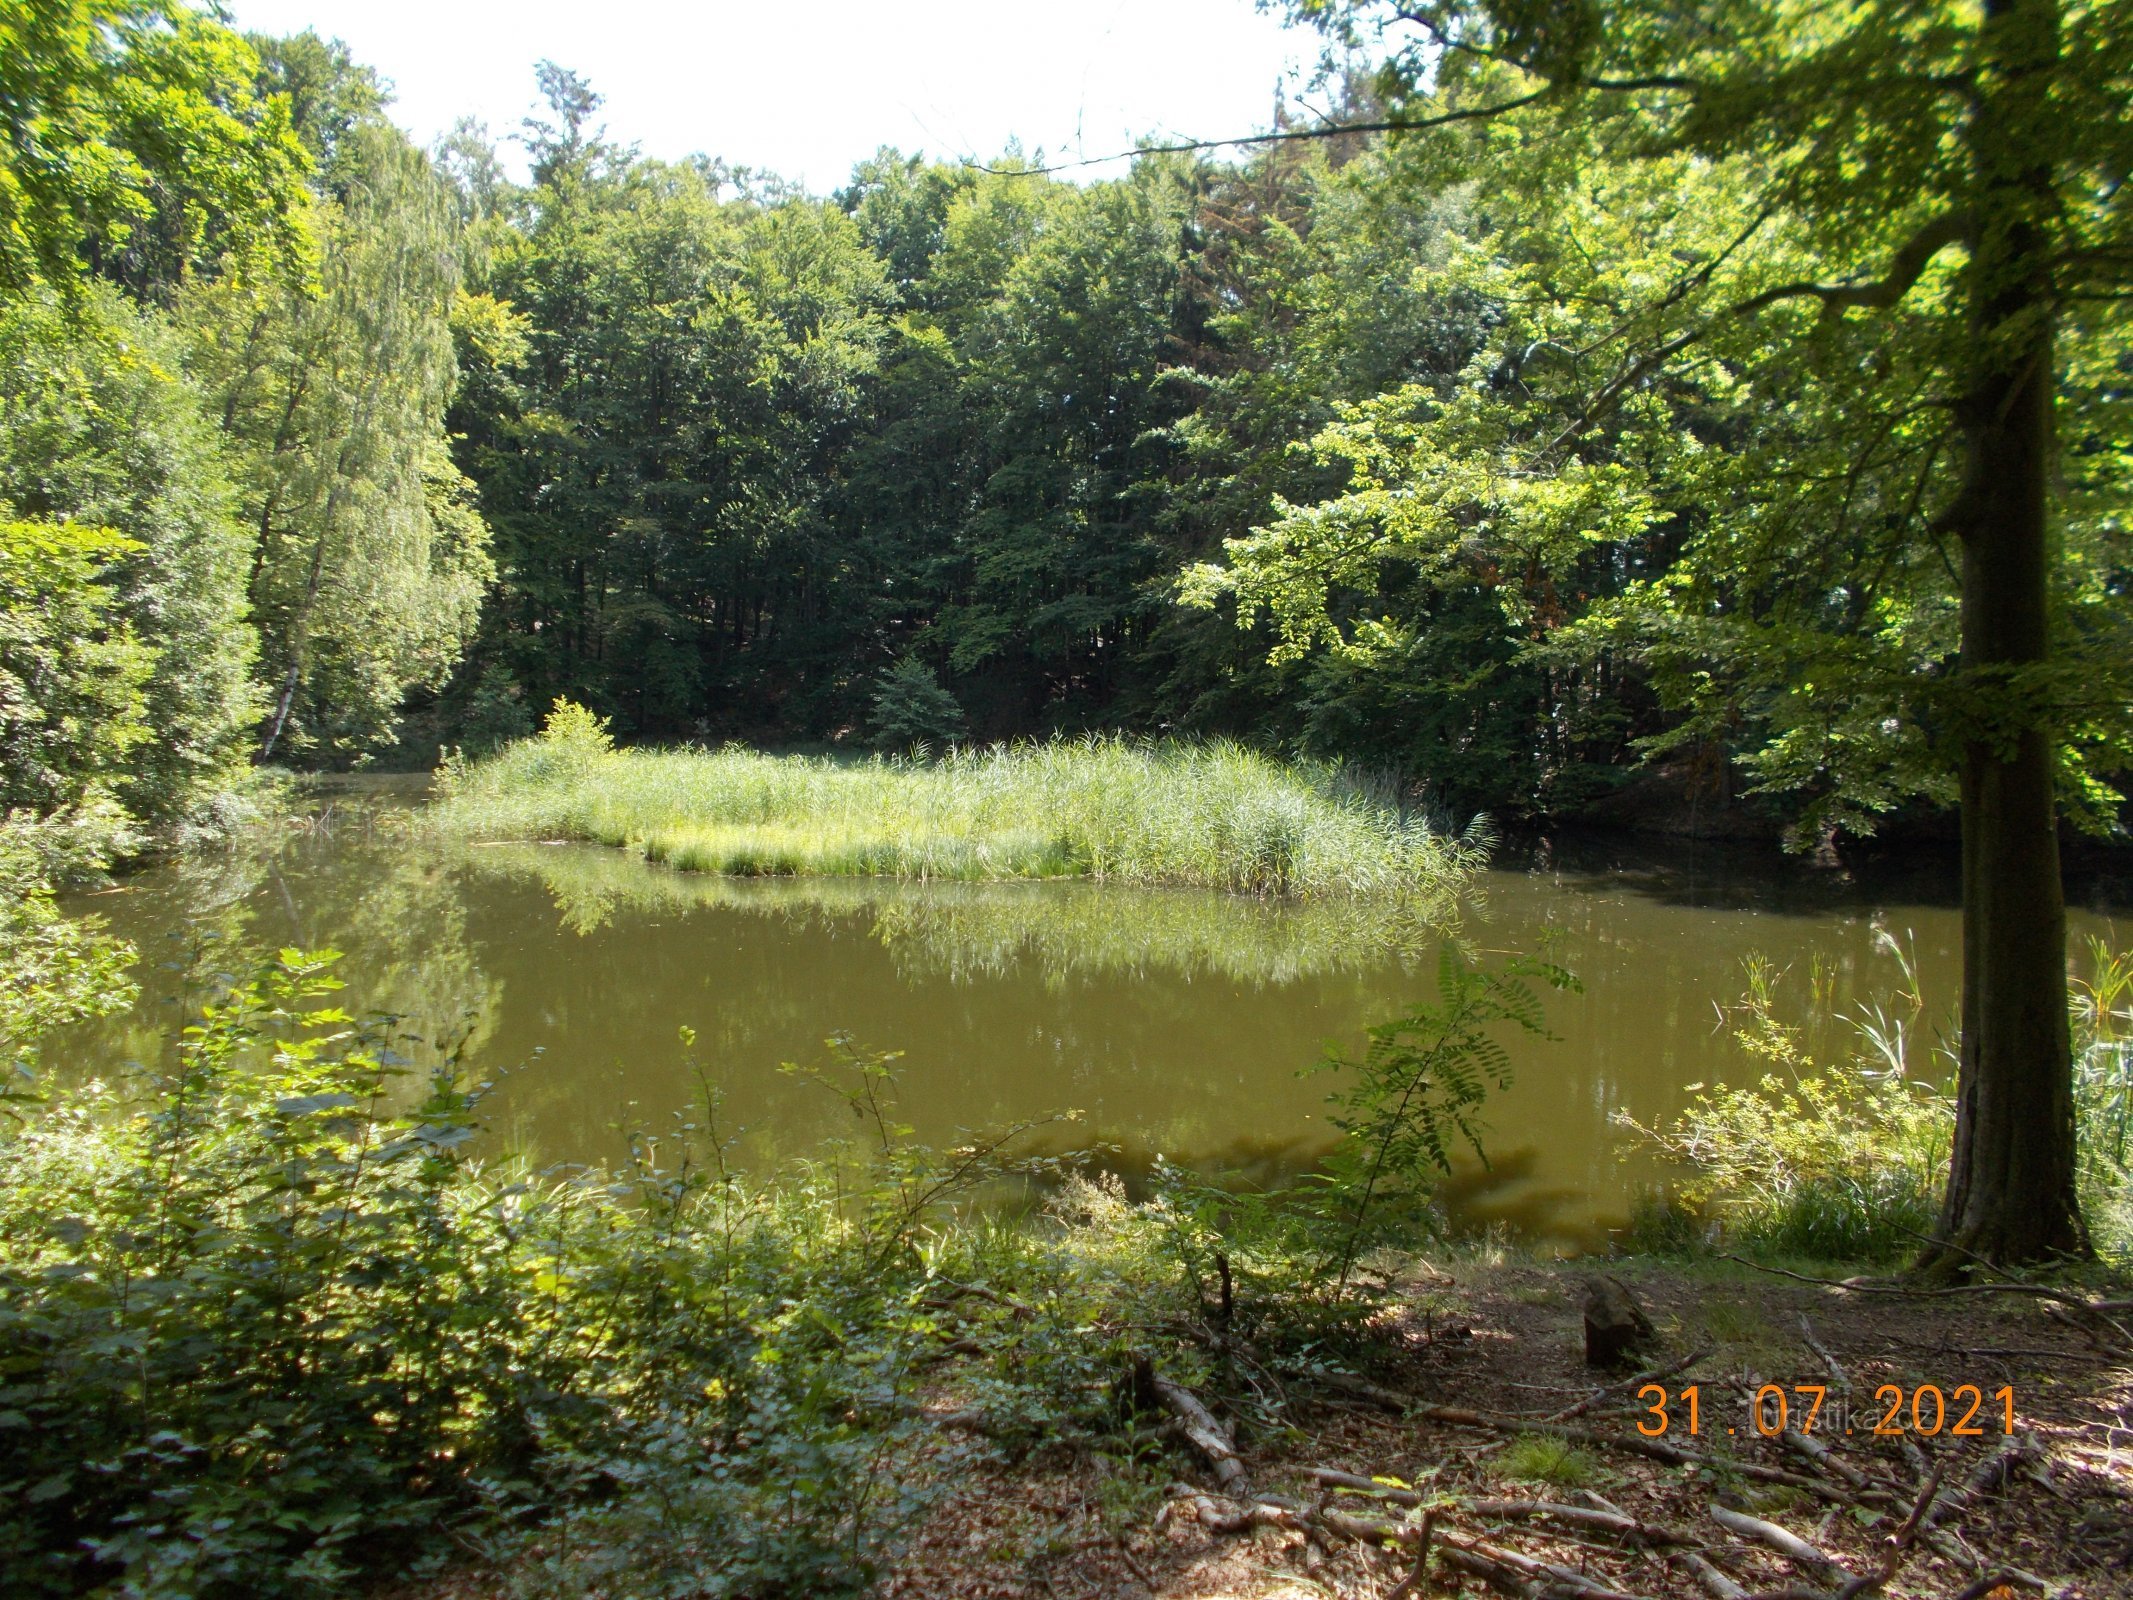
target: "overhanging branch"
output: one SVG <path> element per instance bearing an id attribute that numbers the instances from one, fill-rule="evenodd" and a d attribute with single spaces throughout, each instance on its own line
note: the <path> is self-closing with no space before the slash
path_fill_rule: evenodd
<path id="1" fill-rule="evenodd" d="M 1870 283 L 1830 284 L 1799 282 L 1777 286 L 1731 306 L 1722 317 L 1747 316 L 1787 298 L 1811 297 L 1821 300 L 1825 315 L 1839 315 L 1851 308 L 1886 309 L 1901 300 L 1943 248 L 1969 239 L 1972 221 L 1967 211 L 1950 212 L 1924 225 L 1896 251 L 1886 277 Z M 1544 455 L 1561 448 L 1614 407 L 1623 393 L 1645 379 L 1674 356 L 1710 335 L 1718 318 L 1689 329 L 1642 355 L 1599 392 L 1579 416 L 1544 447 Z"/>
<path id="2" fill-rule="evenodd" d="M 1554 91 L 1550 84 L 1531 93 L 1484 105 L 1463 108 L 1424 117 L 1337 124 L 1309 129 L 1280 131 L 1214 139 L 1185 141 L 1162 145 L 1145 145 L 1108 155 L 1037 167 L 1003 168 L 974 164 L 978 171 L 1001 176 L 1040 176 L 1072 171 L 1145 155 L 1184 153 L 1239 146 L 1330 139 L 1353 134 L 1420 131 L 1464 122 L 1485 120 L 1537 103 Z"/>
<path id="3" fill-rule="evenodd" d="M 1730 315 L 1748 315 L 1785 299 L 1811 297 L 1820 300 L 1826 314 L 1840 314 L 1847 309 L 1885 309 L 1896 304 L 1912 288 L 1938 253 L 1949 245 L 1966 241 L 1971 234 L 1971 217 L 1966 211 L 1955 211 L 1928 222 L 1896 251 L 1886 277 L 1869 283 L 1824 284 L 1805 281 L 1776 286 L 1734 306 Z"/>

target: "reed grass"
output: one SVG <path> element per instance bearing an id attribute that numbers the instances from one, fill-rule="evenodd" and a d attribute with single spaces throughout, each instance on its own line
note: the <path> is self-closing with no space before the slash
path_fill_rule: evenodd
<path id="1" fill-rule="evenodd" d="M 1141 886 L 1186 886 L 1255 895 L 1373 897 L 1451 904 L 1482 856 L 1480 840 L 1450 836 L 1350 787 L 1333 768 L 1286 764 L 1227 741 L 1147 743 L 1107 737 L 953 750 L 939 761 L 771 756 L 743 749 L 614 750 L 597 722 L 576 707 L 559 707 L 547 730 L 480 763 L 448 767 L 428 825 L 473 841 L 574 839 L 621 847 L 680 870 L 742 876 L 889 877 L 918 880 L 1083 879 Z"/>
<path id="2" fill-rule="evenodd" d="M 1654 1199 L 1633 1222 L 1629 1243 L 1639 1249 L 1694 1252 L 1717 1240 L 1764 1257 L 1844 1262 L 1890 1262 L 1914 1255 L 1937 1227 L 1955 1127 L 1955 1018 L 1929 1028 L 1909 940 L 1877 929 L 1877 945 L 1898 962 L 1902 980 L 1893 994 L 1866 1001 L 1841 1016 L 1818 979 L 1809 1011 L 1797 1021 L 1781 1017 L 1778 996 L 1782 971 L 1758 955 L 1746 960 L 1747 992 L 1726 1013 L 1745 1058 L 1760 1075 L 1752 1087 L 1694 1086 L 1690 1105 L 1672 1120 L 1650 1128 L 1617 1111 L 1614 1121 L 1682 1170 L 1673 1194 Z M 2133 954 L 2091 937 L 2070 975 L 2075 1119 L 2081 1204 L 2097 1251 L 2113 1265 L 2133 1260 Z"/>

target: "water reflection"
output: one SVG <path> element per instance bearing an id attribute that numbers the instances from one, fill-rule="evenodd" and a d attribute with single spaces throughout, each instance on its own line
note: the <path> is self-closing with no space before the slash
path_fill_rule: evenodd
<path id="1" fill-rule="evenodd" d="M 1084 1112 L 1071 1137 L 1110 1142 L 1129 1174 L 1160 1156 L 1273 1181 L 1316 1160 L 1333 1132 L 1323 1118 L 1328 1081 L 1298 1071 L 1423 996 L 1440 930 L 1348 904 L 1299 905 L 1080 884 L 914 885 L 868 880 L 735 880 L 675 874 L 593 846 L 450 848 L 424 841 L 389 810 L 358 809 L 276 851 L 146 875 L 120 893 L 80 902 L 162 959 L 135 1014 L 91 1027 L 49 1059 L 111 1063 L 160 1049 L 184 954 L 212 934 L 214 948 L 336 945 L 353 1002 L 403 1014 L 420 1064 L 462 1037 L 470 1066 L 501 1081 L 489 1105 L 493 1139 L 560 1161 L 617 1155 L 623 1126 L 657 1126 L 693 1100 L 700 1063 L 757 1161 L 850 1132 L 843 1108 L 778 1064 L 816 1059 L 831 1032 L 904 1053 L 904 1114 L 923 1139 L 1072 1107 Z M 1587 991 L 1549 1001 L 1555 1041 L 1515 1040 L 1517 1080 L 1491 1108 L 1490 1166 L 1461 1170 L 1448 1192 L 1461 1215 L 1544 1239 L 1589 1244 L 1622 1218 L 1640 1173 L 1619 1161 L 1612 1111 L 1649 1121 L 1678 1109 L 1690 1084 L 1746 1075 L 1719 1006 L 1740 994 L 1743 956 L 1768 956 L 1803 1010 L 1813 988 L 1838 1015 L 1895 986 L 1900 972 L 1875 930 L 1901 933 L 1918 970 L 1922 1046 L 1953 1000 L 1957 919 L 1951 907 L 1819 892 L 1820 904 L 1728 887 L 1723 904 L 1695 904 L 1666 873 L 1493 871 L 1455 934 L 1479 950 L 1529 950 L 1551 928 Z M 683 1024 L 696 1030 L 693 1064 L 677 1039 Z M 2084 912 L 2076 934 L 2106 925 Z"/>

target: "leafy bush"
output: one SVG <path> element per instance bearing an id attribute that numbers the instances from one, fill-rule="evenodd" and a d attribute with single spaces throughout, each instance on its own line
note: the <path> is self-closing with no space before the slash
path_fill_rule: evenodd
<path id="1" fill-rule="evenodd" d="M 534 1523 L 536 1548 L 553 1564 L 557 1526 L 605 1526 L 601 1560 L 644 1566 L 644 1593 L 833 1592 L 863 1583 L 879 1541 L 908 1507 L 890 1454 L 911 1425 L 910 1392 L 934 1323 L 920 1303 L 936 1285 L 920 1238 L 937 1209 L 1008 1169 L 997 1145 L 935 1157 L 886 1140 L 860 1175 L 821 1164 L 754 1186 L 728 1167 L 713 1115 L 675 1128 L 662 1166 L 648 1142 L 623 1172 L 540 1177 L 484 1164 L 472 1154 L 474 1097 L 445 1074 L 424 1087 L 404 1082 L 388 1019 L 356 1019 L 330 1002 L 332 954 L 288 953 L 205 1002 L 169 1069 L 137 1100 L 95 1087 L 0 1143 L 0 1416 L 11 1444 L 0 1479 L 0 1565 L 17 1593 L 237 1594 L 325 1592 L 438 1555 L 444 1529 Z M 853 1053 L 843 1063 L 880 1095 L 879 1064 Z"/>
<path id="2" fill-rule="evenodd" d="M 1896 997 L 1862 1004 L 1850 1018 L 1834 1019 L 1824 1009 L 1795 1024 L 1777 1015 L 1781 974 L 1760 958 L 1749 959 L 1747 992 L 1734 1010 L 1736 1042 L 1768 1069 L 1752 1087 L 1700 1086 L 1687 1112 L 1654 1128 L 1617 1116 L 1644 1143 L 1682 1165 L 1684 1176 L 1669 1199 L 1642 1207 L 1632 1226 L 1632 1242 L 1656 1250 L 1694 1250 L 1715 1234 L 1752 1251 L 1841 1261 L 1886 1262 L 1914 1253 L 1937 1226 L 1953 1133 L 1954 1101 L 1937 1086 L 1953 1073 L 1945 1050 L 1930 1075 L 1915 1057 L 1921 1003 L 1907 951 L 1884 932 L 1880 944 L 1903 965 L 1907 983 Z M 2075 978 L 2072 995 L 2076 1117 L 2082 1199 L 2098 1248 L 2121 1257 L 2133 1249 L 2133 959 L 2092 938 L 2087 951 L 2088 976 Z M 1817 1063 L 1806 1042 L 1834 1021 L 1849 1023 L 1853 1045 L 1833 1062 Z"/>
<path id="3" fill-rule="evenodd" d="M 1324 1182 L 1338 1226 L 1330 1271 L 1344 1285 L 1359 1255 L 1384 1227 L 1377 1214 L 1426 1204 L 1435 1181 L 1450 1171 L 1454 1143 L 1462 1143 L 1485 1161 L 1478 1115 L 1491 1087 L 1508 1088 L 1511 1059 L 1494 1031 L 1502 1023 L 1546 1037 L 1543 1011 L 1533 980 L 1563 991 L 1582 987 L 1566 968 L 1534 957 L 1513 957 L 1496 972 L 1469 965 L 1449 942 L 1440 949 L 1436 1002 L 1419 1004 L 1406 1015 L 1369 1028 L 1366 1052 L 1354 1062 L 1332 1057 L 1326 1065 L 1351 1070 L 1354 1080 L 1335 1096 L 1339 1109 L 1332 1120 L 1346 1137 L 1329 1159 Z"/>
<path id="4" fill-rule="evenodd" d="M 916 656 L 905 656 L 877 678 L 870 716 L 871 740 L 875 748 L 888 753 L 945 747 L 963 739 L 967 725 L 962 707 L 941 683 L 933 669 Z"/>
<path id="5" fill-rule="evenodd" d="M 1780 1019 L 1781 973 L 1759 957 L 1747 962 L 1748 990 L 1732 1011 L 1735 1043 L 1767 1069 L 1752 1087 L 1690 1085 L 1696 1097 L 1678 1119 L 1649 1128 L 1618 1112 L 1617 1122 L 1685 1169 L 1674 1201 L 1737 1245 L 1763 1253 L 1845 1261 L 1888 1261 L 1916 1250 L 1936 1219 L 1952 1138 L 1952 1103 L 1936 1086 L 1913 1075 L 1909 1055 L 1918 1003 L 1914 984 L 1895 1014 L 1869 1006 L 1860 1017 L 1861 1047 L 1825 1067 L 1810 1054 L 1806 1026 Z M 1689 1230 L 1647 1214 L 1642 1243 L 1680 1242 Z"/>

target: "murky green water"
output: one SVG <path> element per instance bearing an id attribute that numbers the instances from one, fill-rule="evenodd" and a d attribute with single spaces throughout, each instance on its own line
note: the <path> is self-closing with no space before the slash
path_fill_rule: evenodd
<path id="1" fill-rule="evenodd" d="M 731 880 L 674 874 L 597 847 L 441 848 L 412 842 L 394 814 L 358 804 L 274 855 L 157 871 L 75 904 L 141 944 L 149 992 L 131 1017 L 96 1026 L 50 1059 L 114 1063 L 158 1051 L 184 967 L 211 932 L 221 943 L 341 947 L 351 1003 L 403 1013 L 418 1062 L 457 1041 L 471 1070 L 498 1080 L 485 1109 L 495 1137 L 556 1161 L 612 1156 L 626 1126 L 658 1128 L 710 1083 L 759 1156 L 849 1132 L 848 1112 L 779 1063 L 820 1060 L 829 1033 L 901 1052 L 903 1113 L 922 1139 L 1069 1107 L 1084 1114 L 1061 1142 L 1109 1141 L 1129 1171 L 1157 1156 L 1273 1177 L 1308 1162 L 1325 1144 L 1327 1080 L 1298 1070 L 1430 991 L 1438 935 L 1349 905 L 1273 905 L 1194 892 L 1123 890 L 1077 884 L 903 885 L 888 882 Z M 1927 1070 L 1955 988 L 1957 916 L 1948 900 L 1904 886 L 1871 893 L 1831 876 L 1756 878 L 1687 845 L 1632 869 L 1492 871 L 1460 933 L 1483 952 L 1529 949 L 1550 935 L 1587 988 L 1550 1002 L 1555 1041 L 1514 1040 L 1517 1080 L 1491 1107 L 1490 1165 L 1461 1172 L 1452 1198 L 1468 1220 L 1505 1222 L 1537 1239 L 1589 1244 L 1622 1219 L 1649 1167 L 1623 1157 L 1617 1109 L 1648 1122 L 1680 1108 L 1688 1085 L 1749 1075 L 1717 1008 L 1741 995 L 1744 958 L 1766 956 L 1803 1009 L 1814 987 L 1850 1015 L 1904 982 L 1880 929 L 1912 954 L 1925 1007 L 1910 1027 L 1914 1070 Z M 2109 905 L 2074 914 L 2076 936 L 2110 929 Z"/>

